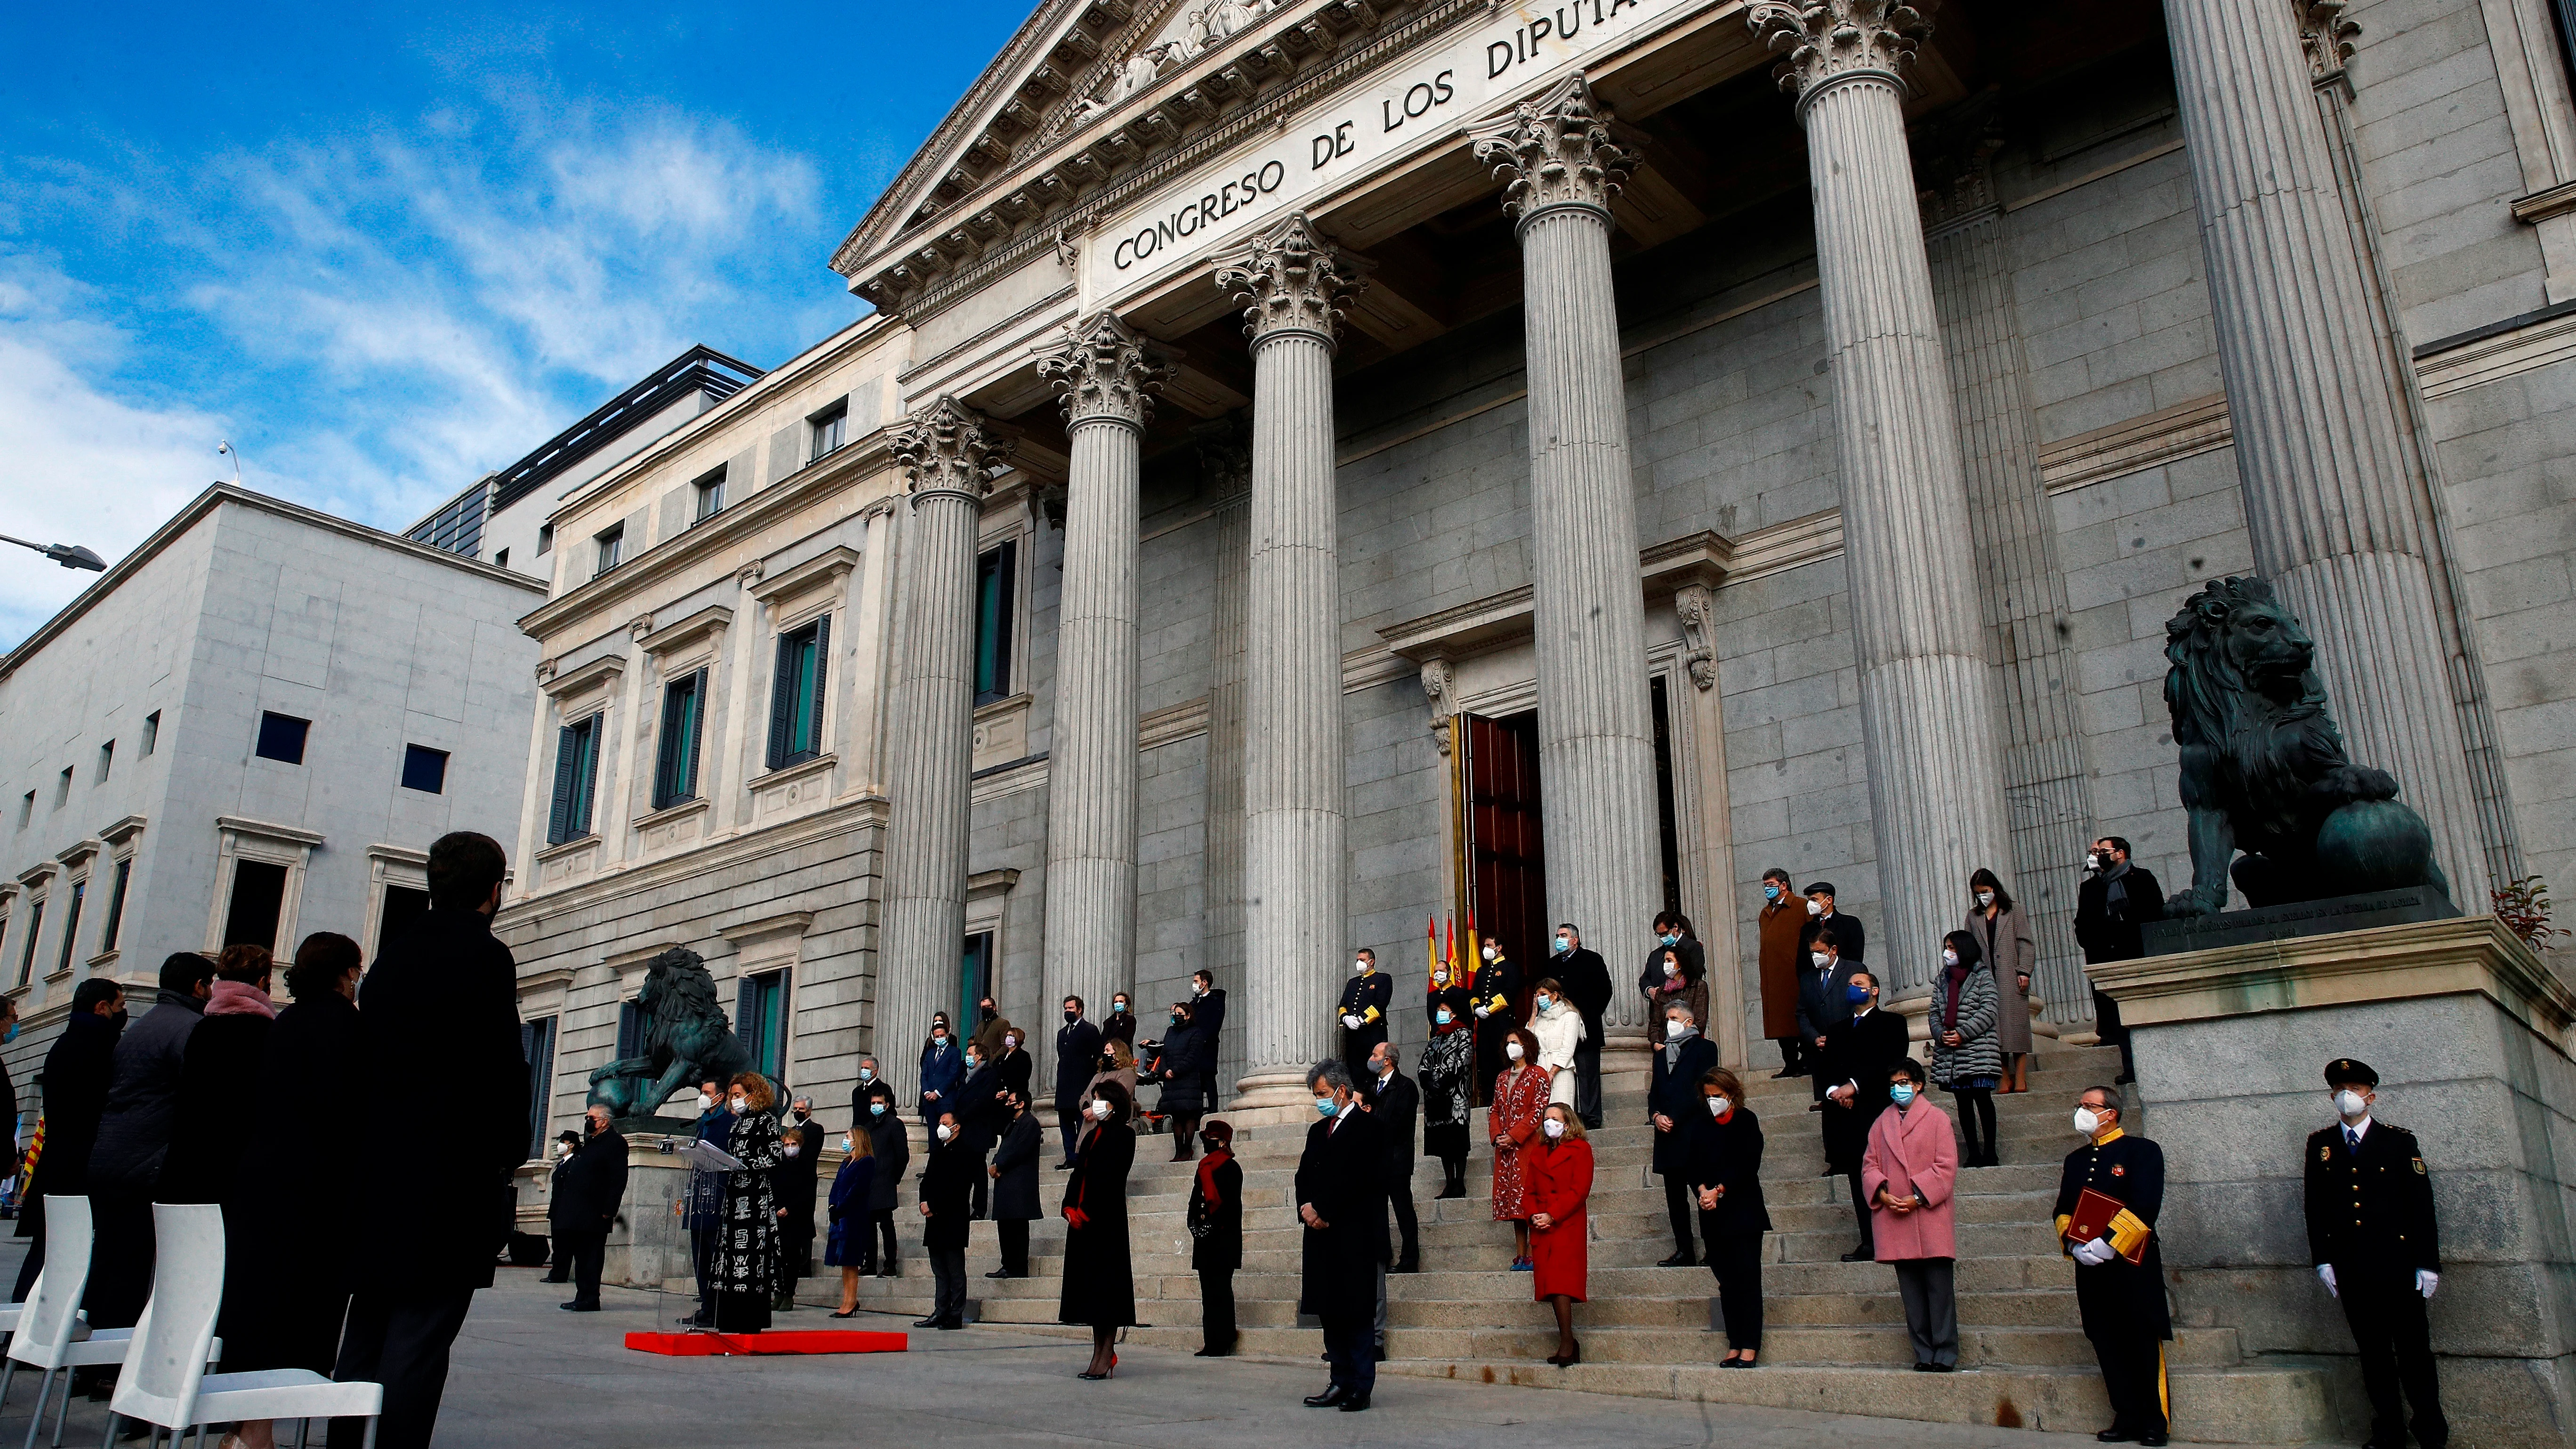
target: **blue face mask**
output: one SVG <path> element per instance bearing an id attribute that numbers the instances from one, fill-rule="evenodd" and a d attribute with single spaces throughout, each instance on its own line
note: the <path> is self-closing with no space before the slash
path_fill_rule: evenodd
<path id="1" fill-rule="evenodd" d="M 1893 1103 L 1900 1107 L 1908 1106 L 1915 1099 L 1916 1093 L 1915 1088 L 1909 1084 L 1900 1083 L 1891 1087 L 1890 1096 Z"/>
<path id="2" fill-rule="evenodd" d="M 1441 1024 L 1449 1024 L 1452 1020 L 1452 1013 L 1445 1007 L 1436 1012 L 1436 1021 Z"/>
<path id="3" fill-rule="evenodd" d="M 1854 982 L 1847 987 L 1847 1001 L 1854 1005 L 1858 1005 L 1867 1001 L 1869 996 L 1869 988 Z"/>
<path id="4" fill-rule="evenodd" d="M 1667 932 L 1660 938 L 1663 945 L 1668 946 L 1676 945 L 1680 938 L 1677 932 Z"/>
<path id="5" fill-rule="evenodd" d="M 1553 1000 L 1548 996 L 1543 994 L 1536 997 L 1534 1005 L 1537 1010 L 1543 1012 L 1551 1006 Z"/>
<path id="6" fill-rule="evenodd" d="M 19 1031 L 19 1023 L 13 1020 L 4 1031 L 0 1031 L 0 1043 L 14 1042 L 17 1038 Z"/>
<path id="7" fill-rule="evenodd" d="M 870 1112 L 872 1116 L 882 1116 L 886 1109 L 885 1104 L 881 1102 L 871 1103 Z"/>
<path id="8" fill-rule="evenodd" d="M 1340 1110 L 1338 1105 L 1331 1097 L 1316 1098 L 1315 1106 L 1319 1116 L 1328 1118 L 1334 1116 Z"/>
<path id="9" fill-rule="evenodd" d="M 1777 901 L 1781 895 L 1781 888 L 1775 884 L 1764 884 L 1763 889 L 1765 897 L 1772 901 Z"/>
<path id="10" fill-rule="evenodd" d="M 1568 954 L 1573 948 L 1573 944 L 1570 938 L 1560 936 L 1554 940 L 1554 953 L 1560 955 Z"/>

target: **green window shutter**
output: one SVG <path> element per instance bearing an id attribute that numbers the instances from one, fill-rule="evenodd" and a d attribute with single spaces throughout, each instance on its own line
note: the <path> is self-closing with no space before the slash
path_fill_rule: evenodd
<path id="1" fill-rule="evenodd" d="M 810 654 L 810 684 L 804 702 L 804 713 L 799 728 L 801 752 L 809 757 L 822 753 L 825 747 L 822 732 L 824 719 L 831 619 L 827 615 L 815 622 Z"/>
<path id="2" fill-rule="evenodd" d="M 578 769 L 579 733 L 575 726 L 558 729 L 558 754 L 548 832 L 548 844 L 559 844 L 571 838 L 571 809 L 573 785 Z"/>
<path id="3" fill-rule="evenodd" d="M 773 685 L 772 714 L 766 758 L 767 768 L 775 770 L 788 763 L 791 714 L 793 701 L 796 650 L 794 636 L 783 635 L 778 640 Z"/>

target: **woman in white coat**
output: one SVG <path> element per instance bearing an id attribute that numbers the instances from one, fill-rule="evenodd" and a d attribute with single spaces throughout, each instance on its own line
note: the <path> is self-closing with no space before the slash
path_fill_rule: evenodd
<path id="1" fill-rule="evenodd" d="M 1528 1028 L 1539 1044 L 1538 1067 L 1551 1073 L 1549 1102 L 1571 1107 L 1575 1100 L 1576 1076 L 1574 1069 L 1574 1050 L 1585 1038 L 1585 1027 L 1580 1013 L 1567 999 L 1561 984 L 1551 978 L 1538 982 L 1532 992 L 1533 1013 Z"/>

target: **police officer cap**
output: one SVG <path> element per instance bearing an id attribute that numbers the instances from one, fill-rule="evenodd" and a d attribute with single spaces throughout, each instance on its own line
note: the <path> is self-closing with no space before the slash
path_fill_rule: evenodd
<path id="1" fill-rule="evenodd" d="M 2378 1074 L 2367 1064 L 2351 1058 L 2338 1058 L 2327 1065 L 2324 1071 L 2325 1081 L 2330 1087 L 2356 1083 L 2375 1089 L 2379 1080 Z"/>

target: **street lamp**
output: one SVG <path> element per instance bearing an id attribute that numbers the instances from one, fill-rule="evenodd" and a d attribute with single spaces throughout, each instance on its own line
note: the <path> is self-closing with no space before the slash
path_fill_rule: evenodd
<path id="1" fill-rule="evenodd" d="M 62 544 L 43 545 L 1 534 L 0 543 L 14 544 L 37 551 L 67 569 L 81 569 L 103 572 L 107 566 L 104 560 L 92 550 L 82 546 Z"/>

